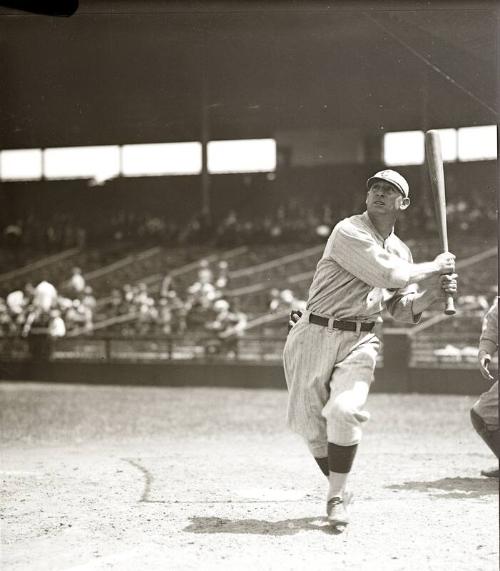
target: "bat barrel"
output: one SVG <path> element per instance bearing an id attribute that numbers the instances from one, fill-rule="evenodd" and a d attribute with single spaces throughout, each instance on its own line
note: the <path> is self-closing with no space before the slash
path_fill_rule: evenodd
<path id="1" fill-rule="evenodd" d="M 448 244 L 447 230 L 446 209 L 445 186 L 444 172 L 441 148 L 440 136 L 438 130 L 430 130 L 425 133 L 425 154 L 432 191 L 435 202 L 438 229 L 442 251 L 445 252 L 449 251 Z M 452 295 L 447 295 L 444 312 L 447 315 L 452 315 L 456 313 Z"/>

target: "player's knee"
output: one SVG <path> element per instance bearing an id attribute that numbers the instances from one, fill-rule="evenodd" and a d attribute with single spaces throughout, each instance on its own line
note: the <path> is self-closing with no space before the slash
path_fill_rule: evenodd
<path id="1" fill-rule="evenodd" d="M 368 413 L 358 410 L 359 403 L 357 399 L 353 399 L 351 394 L 346 392 L 329 401 L 322 412 L 326 420 L 327 426 L 328 441 L 343 446 L 348 446 L 360 443 L 362 435 L 362 425 L 368 418 Z"/>
<path id="2" fill-rule="evenodd" d="M 337 422 L 342 421 L 348 424 L 357 424 L 358 422 L 357 418 L 356 418 L 358 410 L 346 395 L 342 395 L 334 399 L 328 412 L 327 422 L 329 418 Z"/>
<path id="3" fill-rule="evenodd" d="M 483 435 L 489 432 L 485 422 L 476 410 L 475 410 L 473 406 L 470 410 L 470 417 L 472 425 L 478 434 Z"/>
<path id="4" fill-rule="evenodd" d="M 345 431 L 350 431 L 361 424 L 359 416 L 359 411 L 349 399 L 342 395 L 329 403 L 329 406 L 325 407 L 324 414 L 327 424 L 331 426 L 342 426 Z"/>

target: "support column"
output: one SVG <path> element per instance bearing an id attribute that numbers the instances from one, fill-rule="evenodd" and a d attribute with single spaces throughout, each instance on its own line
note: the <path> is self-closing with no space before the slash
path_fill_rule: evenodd
<path id="1" fill-rule="evenodd" d="M 210 175 L 208 171 L 207 149 L 207 145 L 210 138 L 209 96 L 208 74 L 207 47 L 206 34 L 205 34 L 202 48 L 202 52 L 200 60 L 202 61 L 201 80 L 201 99 L 200 103 L 201 107 L 201 132 L 200 137 L 202 148 L 201 188 L 201 209 L 204 223 L 211 224 Z"/>

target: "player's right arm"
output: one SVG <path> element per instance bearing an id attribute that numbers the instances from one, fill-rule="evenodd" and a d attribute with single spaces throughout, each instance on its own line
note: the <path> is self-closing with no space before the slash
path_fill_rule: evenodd
<path id="1" fill-rule="evenodd" d="M 405 287 L 414 282 L 419 282 L 440 274 L 453 273 L 455 268 L 455 256 L 450 253 L 439 254 L 433 261 L 415 264 L 389 252 L 379 245 L 370 233 L 361 229 L 346 221 L 344 224 L 339 224 L 334 231 L 328 254 L 338 263 L 350 273 L 371 286 L 392 289 Z"/>

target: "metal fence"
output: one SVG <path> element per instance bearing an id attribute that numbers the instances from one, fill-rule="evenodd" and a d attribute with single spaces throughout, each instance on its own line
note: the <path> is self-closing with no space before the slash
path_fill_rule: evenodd
<path id="1" fill-rule="evenodd" d="M 65 338 L 47 342 L 51 345 L 41 353 L 54 361 L 115 362 L 142 362 L 201 361 L 205 360 L 280 363 L 286 338 L 273 336 L 247 335 L 227 342 L 222 341 L 212 336 L 189 337 L 161 336 L 137 337 L 97 336 Z M 414 368 L 477 368 L 477 335 L 449 331 L 446 336 L 431 331 L 408 337 L 409 341 L 406 359 L 407 366 Z M 0 341 L 0 360 L 29 360 L 37 349 L 33 344 L 33 340 L 17 337 L 2 337 Z M 387 341 L 386 352 L 399 350 L 391 339 Z M 384 349 L 382 348 L 377 361 L 377 367 L 382 367 L 384 363 Z M 496 366 L 497 360 L 495 356 L 493 365 Z"/>
<path id="2" fill-rule="evenodd" d="M 50 343 L 51 360 L 60 361 L 141 362 L 149 362 L 217 360 L 231 360 L 265 362 L 276 362 L 281 360 L 285 339 L 254 336 L 250 336 L 225 342 L 213 337 L 175 337 L 87 337 L 65 338 L 52 341 L 44 339 Z M 32 340 L 15 337 L 5 337 L 0 339 L 0 360 L 28 360 L 33 352 Z"/>

